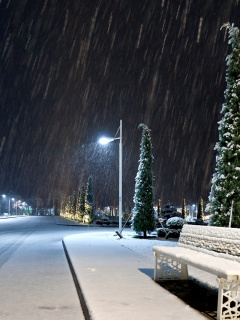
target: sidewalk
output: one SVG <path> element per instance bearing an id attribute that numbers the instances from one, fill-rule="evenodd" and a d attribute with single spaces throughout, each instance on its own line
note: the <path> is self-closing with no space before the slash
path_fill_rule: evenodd
<path id="1" fill-rule="evenodd" d="M 106 233 L 88 233 L 80 235 L 67 236 L 63 240 L 65 251 L 69 259 L 70 266 L 75 274 L 80 290 L 80 298 L 86 318 L 94 320 L 145 320 L 152 319 L 175 320 L 195 320 L 206 319 L 206 317 L 186 304 L 153 281 L 153 270 L 154 266 L 153 261 L 152 246 L 153 240 L 143 240 L 135 239 L 136 241 L 131 248 L 127 248 L 122 239 L 117 239 L 113 240 L 113 232 Z M 147 255 L 138 253 L 136 247 L 140 240 L 140 245 L 147 246 Z M 165 245 L 176 245 L 176 242 L 169 242 L 165 241 Z M 159 245 L 162 245 L 163 241 L 158 241 Z"/>

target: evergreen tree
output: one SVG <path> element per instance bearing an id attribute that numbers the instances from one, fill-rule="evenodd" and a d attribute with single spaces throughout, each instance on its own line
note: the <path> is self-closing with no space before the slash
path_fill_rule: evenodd
<path id="1" fill-rule="evenodd" d="M 60 212 L 60 216 L 63 216 L 64 218 L 65 214 L 65 206 L 63 200 L 61 203 Z"/>
<path id="2" fill-rule="evenodd" d="M 229 222 L 229 216 L 232 200 L 234 201 L 233 210 L 232 227 L 240 227 L 240 218 L 239 214 L 240 210 L 240 42 L 239 29 L 228 24 L 223 26 L 228 27 L 229 35 L 229 42 L 232 46 L 232 51 L 227 58 L 227 77 L 226 75 L 227 88 L 225 92 L 225 101 L 221 109 L 222 118 L 219 122 L 219 141 L 214 148 L 217 152 L 215 173 L 213 174 L 211 190 L 209 198 L 208 210 L 212 213 L 211 221 L 211 225 L 222 226 L 228 226 Z"/>
<path id="3" fill-rule="evenodd" d="M 152 163 L 153 159 L 152 152 L 152 146 L 151 142 L 150 129 L 146 125 L 142 124 L 138 126 L 143 129 L 142 130 L 141 150 L 138 171 L 135 180 L 134 210 L 133 223 L 133 229 L 137 232 L 142 232 L 145 239 L 147 235 L 147 231 L 153 231 L 155 228 L 155 224 L 153 202 L 153 176 Z"/>
<path id="4" fill-rule="evenodd" d="M 68 197 L 65 208 L 65 214 L 68 216 L 70 214 L 71 208 L 71 196 L 68 196 Z"/>
<path id="5" fill-rule="evenodd" d="M 168 219 L 172 217 L 180 217 L 181 215 L 181 213 L 177 211 L 177 209 L 169 200 L 162 208 L 162 216 L 167 219 Z"/>
<path id="6" fill-rule="evenodd" d="M 187 215 L 186 202 L 184 198 L 182 208 L 182 218 L 185 220 L 187 220 Z"/>
<path id="7" fill-rule="evenodd" d="M 203 221 L 204 221 L 204 216 L 203 203 L 203 199 L 201 198 L 199 202 L 198 210 L 197 219 Z"/>
<path id="8" fill-rule="evenodd" d="M 73 219 L 75 219 L 76 211 L 76 205 L 77 201 L 76 192 L 74 191 L 72 196 L 71 197 L 71 214 Z"/>
<path id="9" fill-rule="evenodd" d="M 79 221 L 82 222 L 83 213 L 82 215 L 81 211 L 81 199 L 80 201 L 81 197 L 81 192 L 79 191 L 77 196 L 76 207 L 76 214 L 78 218 Z"/>
<path id="10" fill-rule="evenodd" d="M 83 216 L 85 213 L 85 198 L 86 200 L 85 186 L 83 185 L 81 189 L 80 196 L 80 201 L 79 199 L 80 203 L 80 214 Z"/>
<path id="11" fill-rule="evenodd" d="M 94 205 L 93 190 L 92 176 L 91 175 L 88 179 L 86 194 L 86 201 L 91 208 L 90 213 L 91 216 L 93 216 L 94 209 Z"/>
<path id="12" fill-rule="evenodd" d="M 89 224 L 92 223 L 92 207 L 88 202 L 86 199 L 85 206 L 85 213 L 83 217 L 83 220 L 84 222 Z"/>

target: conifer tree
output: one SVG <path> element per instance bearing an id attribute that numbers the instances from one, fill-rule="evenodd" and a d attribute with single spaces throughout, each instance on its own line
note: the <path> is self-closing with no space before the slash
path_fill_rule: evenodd
<path id="1" fill-rule="evenodd" d="M 83 216 L 81 212 L 81 201 L 80 203 L 81 196 L 81 192 L 79 191 L 77 196 L 76 207 L 76 214 L 78 218 L 79 221 L 82 222 L 82 218 Z"/>
<path id="2" fill-rule="evenodd" d="M 133 229 L 137 232 L 143 232 L 143 236 L 145 239 L 147 235 L 147 231 L 153 231 L 155 228 L 155 224 L 153 202 L 153 178 L 152 161 L 153 163 L 152 148 L 150 130 L 146 125 L 142 124 L 138 126 L 143 129 L 142 130 L 141 150 L 138 171 L 135 180 L 135 188 L 133 218 Z"/>
<path id="3" fill-rule="evenodd" d="M 203 199 L 201 198 L 199 202 L 198 209 L 197 219 L 203 221 L 204 221 L 204 216 L 203 203 Z"/>
<path id="4" fill-rule="evenodd" d="M 185 220 L 187 220 L 187 215 L 186 202 L 184 198 L 182 208 L 182 218 Z"/>
<path id="5" fill-rule="evenodd" d="M 68 197 L 65 208 L 65 213 L 67 216 L 70 215 L 71 211 L 71 196 L 68 196 Z"/>
<path id="6" fill-rule="evenodd" d="M 83 185 L 81 189 L 80 196 L 80 201 L 79 199 L 80 203 L 80 210 L 82 217 L 85 213 L 85 201 L 86 195 L 85 190 L 85 186 Z"/>
<path id="7" fill-rule="evenodd" d="M 229 36 L 229 43 L 232 47 L 232 51 L 227 58 L 227 73 L 226 77 L 227 87 L 224 95 L 225 99 L 221 112 L 222 114 L 222 118 L 219 122 L 219 142 L 216 144 L 215 149 L 217 153 L 216 160 L 216 166 L 215 173 L 213 174 L 211 190 L 209 198 L 208 210 L 212 213 L 211 221 L 211 225 L 222 226 L 228 226 L 229 222 L 229 216 L 232 200 L 234 200 L 232 226 L 235 227 L 240 227 L 240 149 L 240 41 L 239 28 L 227 24 L 223 26 L 228 28 Z"/>
<path id="8" fill-rule="evenodd" d="M 65 202 L 61 201 L 60 212 L 60 216 L 63 216 L 64 218 L 65 214 L 65 208 L 64 203 Z"/>
<path id="9" fill-rule="evenodd" d="M 90 214 L 92 218 L 94 210 L 94 206 L 93 189 L 92 177 L 91 175 L 88 179 L 86 194 L 86 202 L 90 207 Z"/>
<path id="10" fill-rule="evenodd" d="M 71 197 L 71 214 L 73 219 L 75 219 L 76 211 L 76 203 L 77 201 L 76 192 L 74 191 Z"/>
<path id="11" fill-rule="evenodd" d="M 92 223 L 92 207 L 88 202 L 86 199 L 85 206 L 85 213 L 83 217 L 83 220 L 87 223 L 89 224 Z"/>

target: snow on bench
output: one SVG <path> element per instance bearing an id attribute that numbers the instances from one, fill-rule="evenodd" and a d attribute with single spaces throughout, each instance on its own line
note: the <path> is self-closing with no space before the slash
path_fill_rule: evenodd
<path id="1" fill-rule="evenodd" d="M 187 264 L 216 275 L 219 279 L 218 303 L 217 316 L 217 320 L 236 319 L 240 317 L 240 229 L 191 225 L 183 225 L 177 247 L 169 247 L 153 246 L 153 250 L 155 257 L 154 281 L 173 279 L 188 279 L 188 275 Z"/>

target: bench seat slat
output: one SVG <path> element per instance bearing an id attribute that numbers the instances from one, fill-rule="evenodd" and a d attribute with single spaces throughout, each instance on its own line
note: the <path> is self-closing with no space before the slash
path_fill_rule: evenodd
<path id="1" fill-rule="evenodd" d="M 240 279 L 240 265 L 238 262 L 229 260 L 223 258 L 210 255 L 202 252 L 194 251 L 190 249 L 182 247 L 165 247 L 153 246 L 153 251 L 159 254 L 169 257 L 182 263 L 190 265 L 194 267 L 199 268 L 207 272 L 214 274 L 219 277 L 227 279 Z"/>
<path id="2" fill-rule="evenodd" d="M 240 246 L 240 241 L 239 239 L 223 238 L 222 236 L 222 238 L 210 236 L 207 235 L 191 234 L 183 232 L 181 232 L 181 238 L 190 237 L 194 237 L 196 239 L 208 241 L 211 241 L 220 242 L 224 244 L 226 243 L 231 244 L 235 244 Z"/>
<path id="3" fill-rule="evenodd" d="M 183 227 L 182 232 L 185 233 L 193 235 L 207 236 L 222 239 L 222 238 L 226 239 L 239 240 L 240 242 L 240 229 L 238 228 L 230 228 L 220 227 L 206 226 L 190 225 L 185 224 Z"/>

